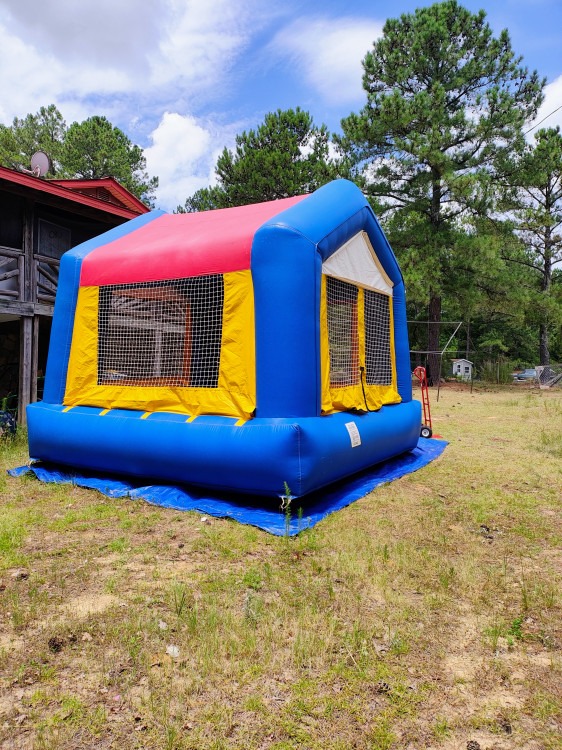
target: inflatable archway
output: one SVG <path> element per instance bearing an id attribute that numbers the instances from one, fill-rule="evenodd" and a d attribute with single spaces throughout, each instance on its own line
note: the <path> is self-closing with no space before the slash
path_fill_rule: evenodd
<path id="1" fill-rule="evenodd" d="M 417 446 L 421 423 L 420 404 L 412 398 L 404 287 L 398 264 L 376 219 L 360 190 L 350 182 L 338 179 L 310 195 L 242 207 L 194 214 L 170 215 L 156 211 L 137 218 L 66 253 L 62 258 L 43 400 L 27 408 L 31 457 L 83 468 L 265 495 L 281 495 L 286 484 L 295 498 Z"/>

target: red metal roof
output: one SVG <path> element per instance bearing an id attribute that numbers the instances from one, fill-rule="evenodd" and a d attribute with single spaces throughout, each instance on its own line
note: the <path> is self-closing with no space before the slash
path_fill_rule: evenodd
<path id="1" fill-rule="evenodd" d="M 249 269 L 252 243 L 255 233 L 262 225 L 307 196 L 299 196 L 290 198 L 232 208 L 185 214 L 166 214 L 114 241 L 93 250 L 83 259 L 80 282 L 81 286 L 92 286 L 165 280 L 217 273 L 225 273 Z"/>
<path id="2" fill-rule="evenodd" d="M 47 180 L 0 166 L 0 182 L 6 182 L 19 185 L 40 193 L 48 194 L 68 201 L 86 206 L 114 215 L 129 219 L 148 212 L 150 209 L 112 178 L 104 178 L 100 180 Z M 108 190 L 118 200 L 115 202 L 106 200 L 84 193 L 79 190 L 102 187 Z"/>

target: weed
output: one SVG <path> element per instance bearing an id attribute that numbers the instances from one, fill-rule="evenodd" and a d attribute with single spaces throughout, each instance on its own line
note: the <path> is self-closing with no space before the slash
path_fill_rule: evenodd
<path id="1" fill-rule="evenodd" d="M 433 729 L 433 733 L 437 740 L 443 739 L 447 737 L 452 733 L 452 729 L 448 722 L 446 718 L 441 717 L 437 717 L 434 722 Z"/>
<path id="2" fill-rule="evenodd" d="M 244 618 L 247 623 L 254 627 L 255 627 L 262 614 L 263 608 L 263 599 L 252 589 L 247 589 L 244 599 Z"/>
<path id="3" fill-rule="evenodd" d="M 390 642 L 390 646 L 389 650 L 392 654 L 397 655 L 404 655 L 409 653 L 410 649 L 410 645 L 407 639 L 400 635 L 396 634 Z"/>
<path id="4" fill-rule="evenodd" d="M 494 653 L 497 651 L 500 638 L 504 637 L 505 631 L 504 625 L 498 620 L 496 615 L 492 624 L 485 629 L 484 634 L 486 639 Z"/>
<path id="5" fill-rule="evenodd" d="M 54 714 L 53 719 L 54 724 L 64 721 L 68 723 L 75 724 L 82 720 L 86 712 L 86 708 L 83 702 L 74 696 L 69 695 L 65 695 L 60 698 L 60 711 Z"/>
<path id="6" fill-rule="evenodd" d="M 173 611 L 178 618 L 182 618 L 186 613 L 192 600 L 191 592 L 185 583 L 177 581 L 174 581 L 171 586 L 171 599 Z"/>
<path id="7" fill-rule="evenodd" d="M 531 700 L 533 715 L 542 720 L 545 721 L 555 718 L 560 718 L 562 715 L 562 709 L 558 697 L 540 690 L 534 694 Z"/>
<path id="8" fill-rule="evenodd" d="M 523 617 L 516 617 L 512 622 L 507 631 L 508 636 L 511 636 L 520 641 L 523 637 L 522 626 L 523 621 Z"/>
<path id="9" fill-rule="evenodd" d="M 261 696 L 257 695 L 253 695 L 248 697 L 245 701 L 244 706 L 245 710 L 249 711 L 258 712 L 265 712 L 265 705 Z"/>
<path id="10" fill-rule="evenodd" d="M 369 740 L 373 749 L 380 750 L 389 750 L 393 747 L 396 740 L 396 736 L 391 727 L 391 720 L 383 715 L 383 716 L 376 718 L 369 732 Z"/>
<path id="11" fill-rule="evenodd" d="M 257 591 L 262 588 L 263 582 L 262 577 L 259 571 L 253 568 L 245 572 L 242 581 L 243 585 L 247 588 L 254 589 L 252 590 Z"/>
<path id="12" fill-rule="evenodd" d="M 439 573 L 439 583 L 443 589 L 448 590 L 455 577 L 455 570 L 453 566 L 449 566 L 445 569 Z"/>
<path id="13" fill-rule="evenodd" d="M 287 483 L 288 482 L 284 482 L 284 493 L 281 497 L 281 502 L 280 509 L 284 515 L 285 525 L 285 536 L 290 537 L 291 527 L 292 510 L 291 507 L 292 495 L 289 487 Z"/>
<path id="14" fill-rule="evenodd" d="M 127 541 L 124 537 L 120 537 L 111 541 L 108 545 L 109 551 L 113 552 L 117 552 L 121 553 L 125 551 L 129 545 Z"/>
<path id="15" fill-rule="evenodd" d="M 558 430 L 546 430 L 542 429 L 539 435 L 540 445 L 545 452 L 557 458 L 562 458 L 562 432 Z"/>

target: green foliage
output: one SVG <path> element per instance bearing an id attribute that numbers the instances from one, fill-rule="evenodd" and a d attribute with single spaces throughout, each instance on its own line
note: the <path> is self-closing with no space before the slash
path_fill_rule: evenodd
<path id="1" fill-rule="evenodd" d="M 539 363 L 545 365 L 550 363 L 549 337 L 559 335 L 562 330 L 562 297 L 559 277 L 554 265 L 562 261 L 562 235 L 560 228 L 562 221 L 562 137 L 559 127 L 539 130 L 535 136 L 535 143 L 527 145 L 521 154 L 511 160 L 508 174 L 506 207 L 511 209 L 512 225 L 521 241 L 519 245 L 505 248 L 505 260 L 527 270 L 528 285 L 531 290 L 528 320 L 539 329 Z"/>
<path id="2" fill-rule="evenodd" d="M 158 177 L 150 178 L 146 172 L 146 160 L 140 147 L 136 145 L 118 128 L 114 126 L 103 116 L 94 116 L 81 123 L 76 122 L 71 125 L 67 132 L 62 153 L 63 172 L 66 176 L 90 179 L 112 176 L 138 197 L 150 204 L 154 191 L 158 185 Z"/>
<path id="3" fill-rule="evenodd" d="M 339 175 L 338 165 L 329 155 L 329 136 L 325 126 L 315 127 L 311 115 L 298 107 L 294 110 L 280 110 L 267 114 L 262 124 L 255 130 L 245 131 L 236 137 L 236 145 L 233 152 L 225 148 L 217 161 L 215 171 L 218 181 L 218 185 L 199 190 L 185 202 L 184 207 L 178 206 L 178 212 L 188 212 L 222 208 L 284 198 L 311 192 Z"/>
<path id="4" fill-rule="evenodd" d="M 523 618 L 524 617 L 520 616 L 515 618 L 511 624 L 508 630 L 508 635 L 513 636 L 515 639 L 520 640 L 523 638 L 522 623 L 523 625 Z"/>
<path id="5" fill-rule="evenodd" d="M 509 361 L 500 358 L 496 360 L 485 360 L 479 368 L 479 376 L 481 380 L 488 383 L 501 384 L 510 384 L 513 380 L 513 364 Z"/>

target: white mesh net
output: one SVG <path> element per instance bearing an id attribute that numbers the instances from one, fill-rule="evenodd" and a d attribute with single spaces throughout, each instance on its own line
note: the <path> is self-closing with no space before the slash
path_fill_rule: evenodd
<path id="1" fill-rule="evenodd" d="M 98 385 L 114 384 L 137 386 L 190 387 L 217 388 L 218 382 L 221 348 L 224 283 L 221 274 L 157 282 L 144 282 L 100 287 L 98 330 Z"/>
<path id="2" fill-rule="evenodd" d="M 356 286 L 328 276 L 327 280 L 327 317 L 330 363 L 330 386 L 337 387 L 353 385 L 359 383 L 359 351 L 357 327 L 357 304 L 358 290 Z"/>
<path id="3" fill-rule="evenodd" d="M 390 385 L 392 381 L 392 370 L 390 328 L 390 299 L 387 295 L 365 289 L 364 295 L 366 366 L 366 384 L 371 385 Z"/>
<path id="4" fill-rule="evenodd" d="M 330 386 L 335 387 L 347 386 L 359 384 L 361 375 L 359 359 L 358 320 L 357 308 L 358 287 L 333 277 L 327 276 L 327 312 L 330 365 Z M 370 290 L 364 290 L 365 352 L 365 381 L 367 385 L 390 385 L 392 381 L 392 368 L 390 330 L 390 299 L 387 295 Z"/>

